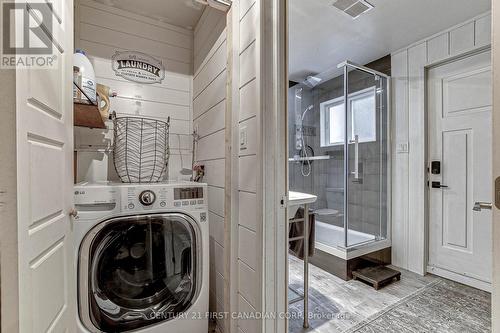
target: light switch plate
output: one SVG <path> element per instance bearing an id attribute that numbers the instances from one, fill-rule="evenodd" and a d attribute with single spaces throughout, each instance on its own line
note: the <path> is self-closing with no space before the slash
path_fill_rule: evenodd
<path id="1" fill-rule="evenodd" d="M 399 142 L 401 143 L 397 143 L 396 152 L 399 153 L 408 153 L 409 151 L 409 143 L 407 142 Z"/>
<path id="2" fill-rule="evenodd" d="M 247 132 L 247 128 L 246 126 L 242 126 L 241 128 L 240 126 L 240 150 L 244 150 L 247 149 L 248 141 Z"/>

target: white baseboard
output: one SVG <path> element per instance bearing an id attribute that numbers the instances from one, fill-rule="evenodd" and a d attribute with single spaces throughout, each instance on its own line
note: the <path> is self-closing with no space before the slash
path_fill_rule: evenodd
<path id="1" fill-rule="evenodd" d="M 491 283 L 480 280 L 450 271 L 448 270 L 433 266 L 427 266 L 427 272 L 444 278 L 476 288 L 485 291 L 492 293 L 492 287 Z"/>

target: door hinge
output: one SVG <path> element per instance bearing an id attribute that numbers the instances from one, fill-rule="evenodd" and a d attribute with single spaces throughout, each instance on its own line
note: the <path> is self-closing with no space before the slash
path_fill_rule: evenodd
<path id="1" fill-rule="evenodd" d="M 280 202 L 280 207 L 282 208 L 286 208 L 287 206 L 287 204 L 288 200 L 286 195 L 285 195 L 281 197 Z"/>

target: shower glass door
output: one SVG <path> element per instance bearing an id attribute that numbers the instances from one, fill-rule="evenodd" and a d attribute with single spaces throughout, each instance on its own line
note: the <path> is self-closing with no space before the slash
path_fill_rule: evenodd
<path id="1" fill-rule="evenodd" d="M 346 92 L 345 104 L 346 126 L 345 140 L 346 158 L 345 167 L 347 171 L 345 181 L 345 235 L 347 248 L 372 242 L 387 239 L 387 227 L 388 215 L 387 211 L 388 187 L 388 119 L 387 96 L 387 78 L 347 65 L 344 69 Z"/>
<path id="2" fill-rule="evenodd" d="M 325 251 L 333 249 L 342 251 L 389 238 L 388 231 L 389 211 L 390 207 L 388 177 L 390 173 L 388 132 L 389 134 L 388 79 L 386 75 L 347 62 L 339 68 L 344 73 L 333 77 L 328 77 L 314 86 L 309 80 L 291 85 L 289 92 L 289 188 L 293 191 L 315 194 L 318 200 L 311 205 L 316 221 L 315 240 Z"/>

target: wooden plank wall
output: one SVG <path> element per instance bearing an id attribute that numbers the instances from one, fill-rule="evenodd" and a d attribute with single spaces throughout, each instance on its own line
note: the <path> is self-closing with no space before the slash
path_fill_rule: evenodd
<path id="1" fill-rule="evenodd" d="M 237 163 L 237 177 L 235 181 L 238 191 L 237 207 L 238 213 L 237 223 L 233 223 L 238 231 L 232 235 L 237 237 L 235 260 L 237 274 L 236 297 L 234 308 L 241 313 L 249 313 L 262 311 L 262 273 L 263 229 L 262 224 L 263 218 L 262 189 L 261 185 L 262 171 L 261 106 L 260 84 L 261 80 L 260 50 L 261 46 L 261 0 L 241 0 L 233 2 L 233 47 L 236 48 L 232 81 L 234 86 L 233 91 L 233 116 L 237 123 L 239 132 L 237 138 L 241 135 L 242 131 L 246 132 L 246 147 L 239 146 L 234 152 Z M 253 319 L 240 319 L 234 323 L 238 328 L 238 332 L 253 333 L 261 332 L 262 321 Z"/>
<path id="2" fill-rule="evenodd" d="M 97 82 L 107 85 L 118 93 L 118 97 L 111 99 L 111 108 L 120 116 L 138 116 L 162 120 L 171 117 L 170 140 L 171 156 L 169 164 L 169 179 L 189 179 L 190 176 L 184 176 L 179 173 L 182 168 L 191 168 L 192 134 L 192 84 L 193 62 L 193 31 L 164 23 L 101 4 L 91 0 L 82 0 L 77 3 L 75 19 L 75 47 L 85 50 L 94 66 Z M 97 130 L 75 127 L 75 148 L 78 152 L 78 168 L 77 181 L 90 180 L 117 180 L 109 151 L 112 141 L 112 123 L 108 122 L 108 130 Z M 160 84 L 140 84 L 128 81 L 115 75 L 111 67 L 111 58 L 115 51 L 132 50 L 144 52 L 162 61 L 167 69 L 165 80 Z"/>
<path id="3" fill-rule="evenodd" d="M 426 68 L 489 46 L 491 37 L 491 13 L 486 13 L 392 53 L 392 126 L 393 130 L 392 191 L 392 264 L 424 275 L 426 271 L 426 231 L 426 166 L 427 158 L 426 151 L 425 78 Z"/>
<path id="4" fill-rule="evenodd" d="M 224 312 L 225 256 L 224 228 L 225 218 L 225 190 L 226 184 L 225 173 L 226 159 L 225 124 L 226 102 L 227 65 L 226 16 L 223 12 L 207 7 L 194 31 L 194 48 L 195 70 L 193 82 L 193 109 L 194 127 L 199 136 L 199 140 L 196 151 L 196 159 L 198 163 L 205 165 L 206 175 L 204 180 L 208 185 L 208 196 L 210 236 L 210 285 L 209 289 L 210 301 L 210 311 Z M 218 320 L 218 325 L 224 328 L 224 320 Z"/>

